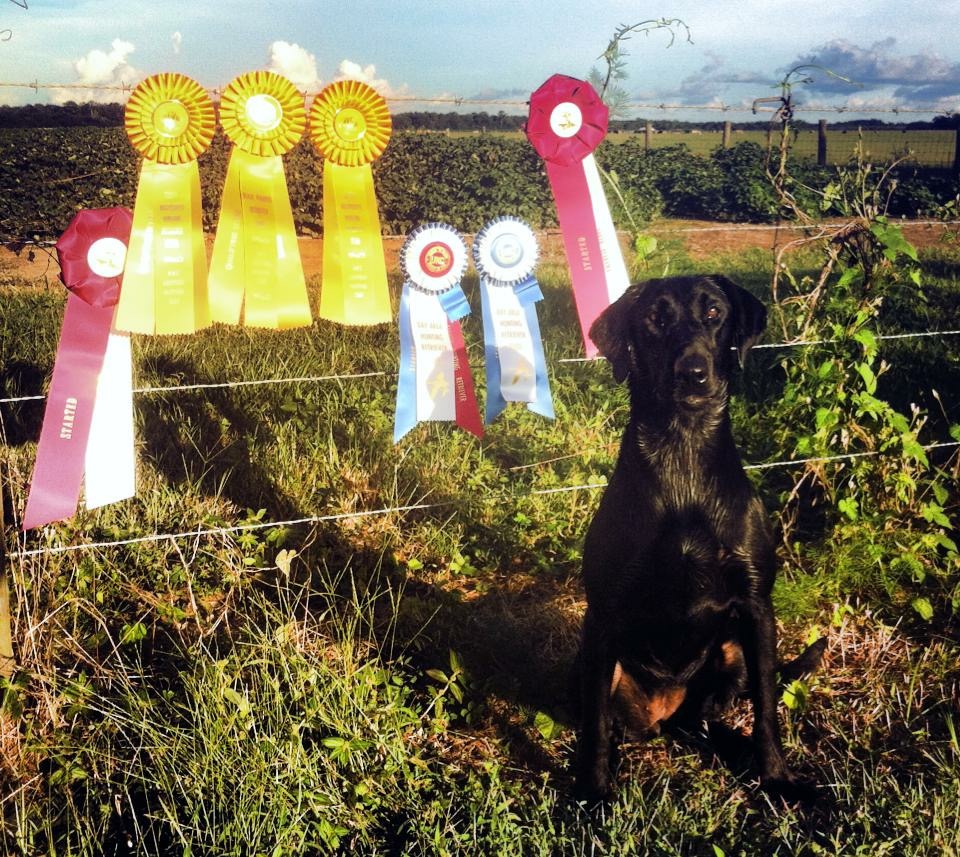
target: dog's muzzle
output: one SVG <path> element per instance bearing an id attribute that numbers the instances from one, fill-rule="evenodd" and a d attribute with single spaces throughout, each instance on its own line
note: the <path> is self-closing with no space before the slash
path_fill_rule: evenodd
<path id="1" fill-rule="evenodd" d="M 679 398 L 689 401 L 694 401 L 707 398 L 713 395 L 714 389 L 714 375 L 711 364 L 707 357 L 698 352 L 687 352 L 677 359 L 674 366 L 675 388 Z"/>

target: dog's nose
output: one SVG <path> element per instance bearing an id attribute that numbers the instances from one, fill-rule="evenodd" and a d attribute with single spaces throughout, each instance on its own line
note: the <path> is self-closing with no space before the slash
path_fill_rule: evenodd
<path id="1" fill-rule="evenodd" d="M 705 357 L 699 354 L 684 355 L 676 364 L 676 375 L 678 379 L 691 386 L 705 385 L 709 378 L 709 368 Z"/>

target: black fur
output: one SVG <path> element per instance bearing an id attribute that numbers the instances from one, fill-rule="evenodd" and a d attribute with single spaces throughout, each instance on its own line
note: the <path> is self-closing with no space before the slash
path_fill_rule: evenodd
<path id="1" fill-rule="evenodd" d="M 646 731 L 658 731 L 661 722 L 684 717 L 700 719 L 709 707 L 725 704 L 747 684 L 755 713 L 754 748 L 763 788 L 788 797 L 809 797 L 809 788 L 795 779 L 784 759 L 776 708 L 776 633 L 770 596 L 775 574 L 775 547 L 768 518 L 743 470 L 728 418 L 728 378 L 766 327 L 766 309 L 760 301 L 723 276 L 656 279 L 633 286 L 598 318 L 589 333 L 619 381 L 629 381 L 631 411 L 614 472 L 585 539 L 583 570 L 587 601 L 580 660 L 582 728 L 576 763 L 576 790 L 581 799 L 604 799 L 611 793 L 611 729 L 617 704 Z"/>

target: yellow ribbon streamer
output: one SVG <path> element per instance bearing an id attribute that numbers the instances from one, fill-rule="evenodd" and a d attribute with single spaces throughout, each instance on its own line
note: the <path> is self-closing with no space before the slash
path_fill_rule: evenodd
<path id="1" fill-rule="evenodd" d="M 306 126 L 303 98 L 290 81 L 272 72 L 254 72 L 238 76 L 223 93 L 220 110 L 221 124 L 235 146 L 230 158 L 209 275 L 212 320 L 238 325 L 242 311 L 245 325 L 284 329 L 312 324 L 312 319 L 281 156 L 298 142 Z"/>
<path id="2" fill-rule="evenodd" d="M 210 324 L 207 296 L 206 259 L 202 228 L 202 211 L 199 174 L 196 158 L 210 145 L 215 127 L 213 108 L 208 95 L 196 82 L 182 75 L 165 73 L 147 78 L 133 91 L 125 109 L 125 127 L 132 145 L 144 157 L 137 191 L 126 271 L 115 322 L 117 329 L 143 333 L 171 334 L 192 332 Z"/>
<path id="3" fill-rule="evenodd" d="M 315 100 L 310 115 L 310 136 L 325 160 L 323 186 L 324 236 L 320 317 L 349 325 L 369 325 L 392 321 L 392 314 L 371 164 L 381 154 L 389 141 L 391 123 L 385 100 L 370 87 L 357 81 L 339 81 L 325 88 Z"/>

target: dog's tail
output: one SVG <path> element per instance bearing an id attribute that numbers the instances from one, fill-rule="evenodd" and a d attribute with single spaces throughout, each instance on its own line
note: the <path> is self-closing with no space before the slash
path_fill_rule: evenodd
<path id="1" fill-rule="evenodd" d="M 799 656 L 788 662 L 778 665 L 778 671 L 781 685 L 785 685 L 815 671 L 819 666 L 826 648 L 827 643 L 826 638 L 820 638 L 806 648 Z"/>

